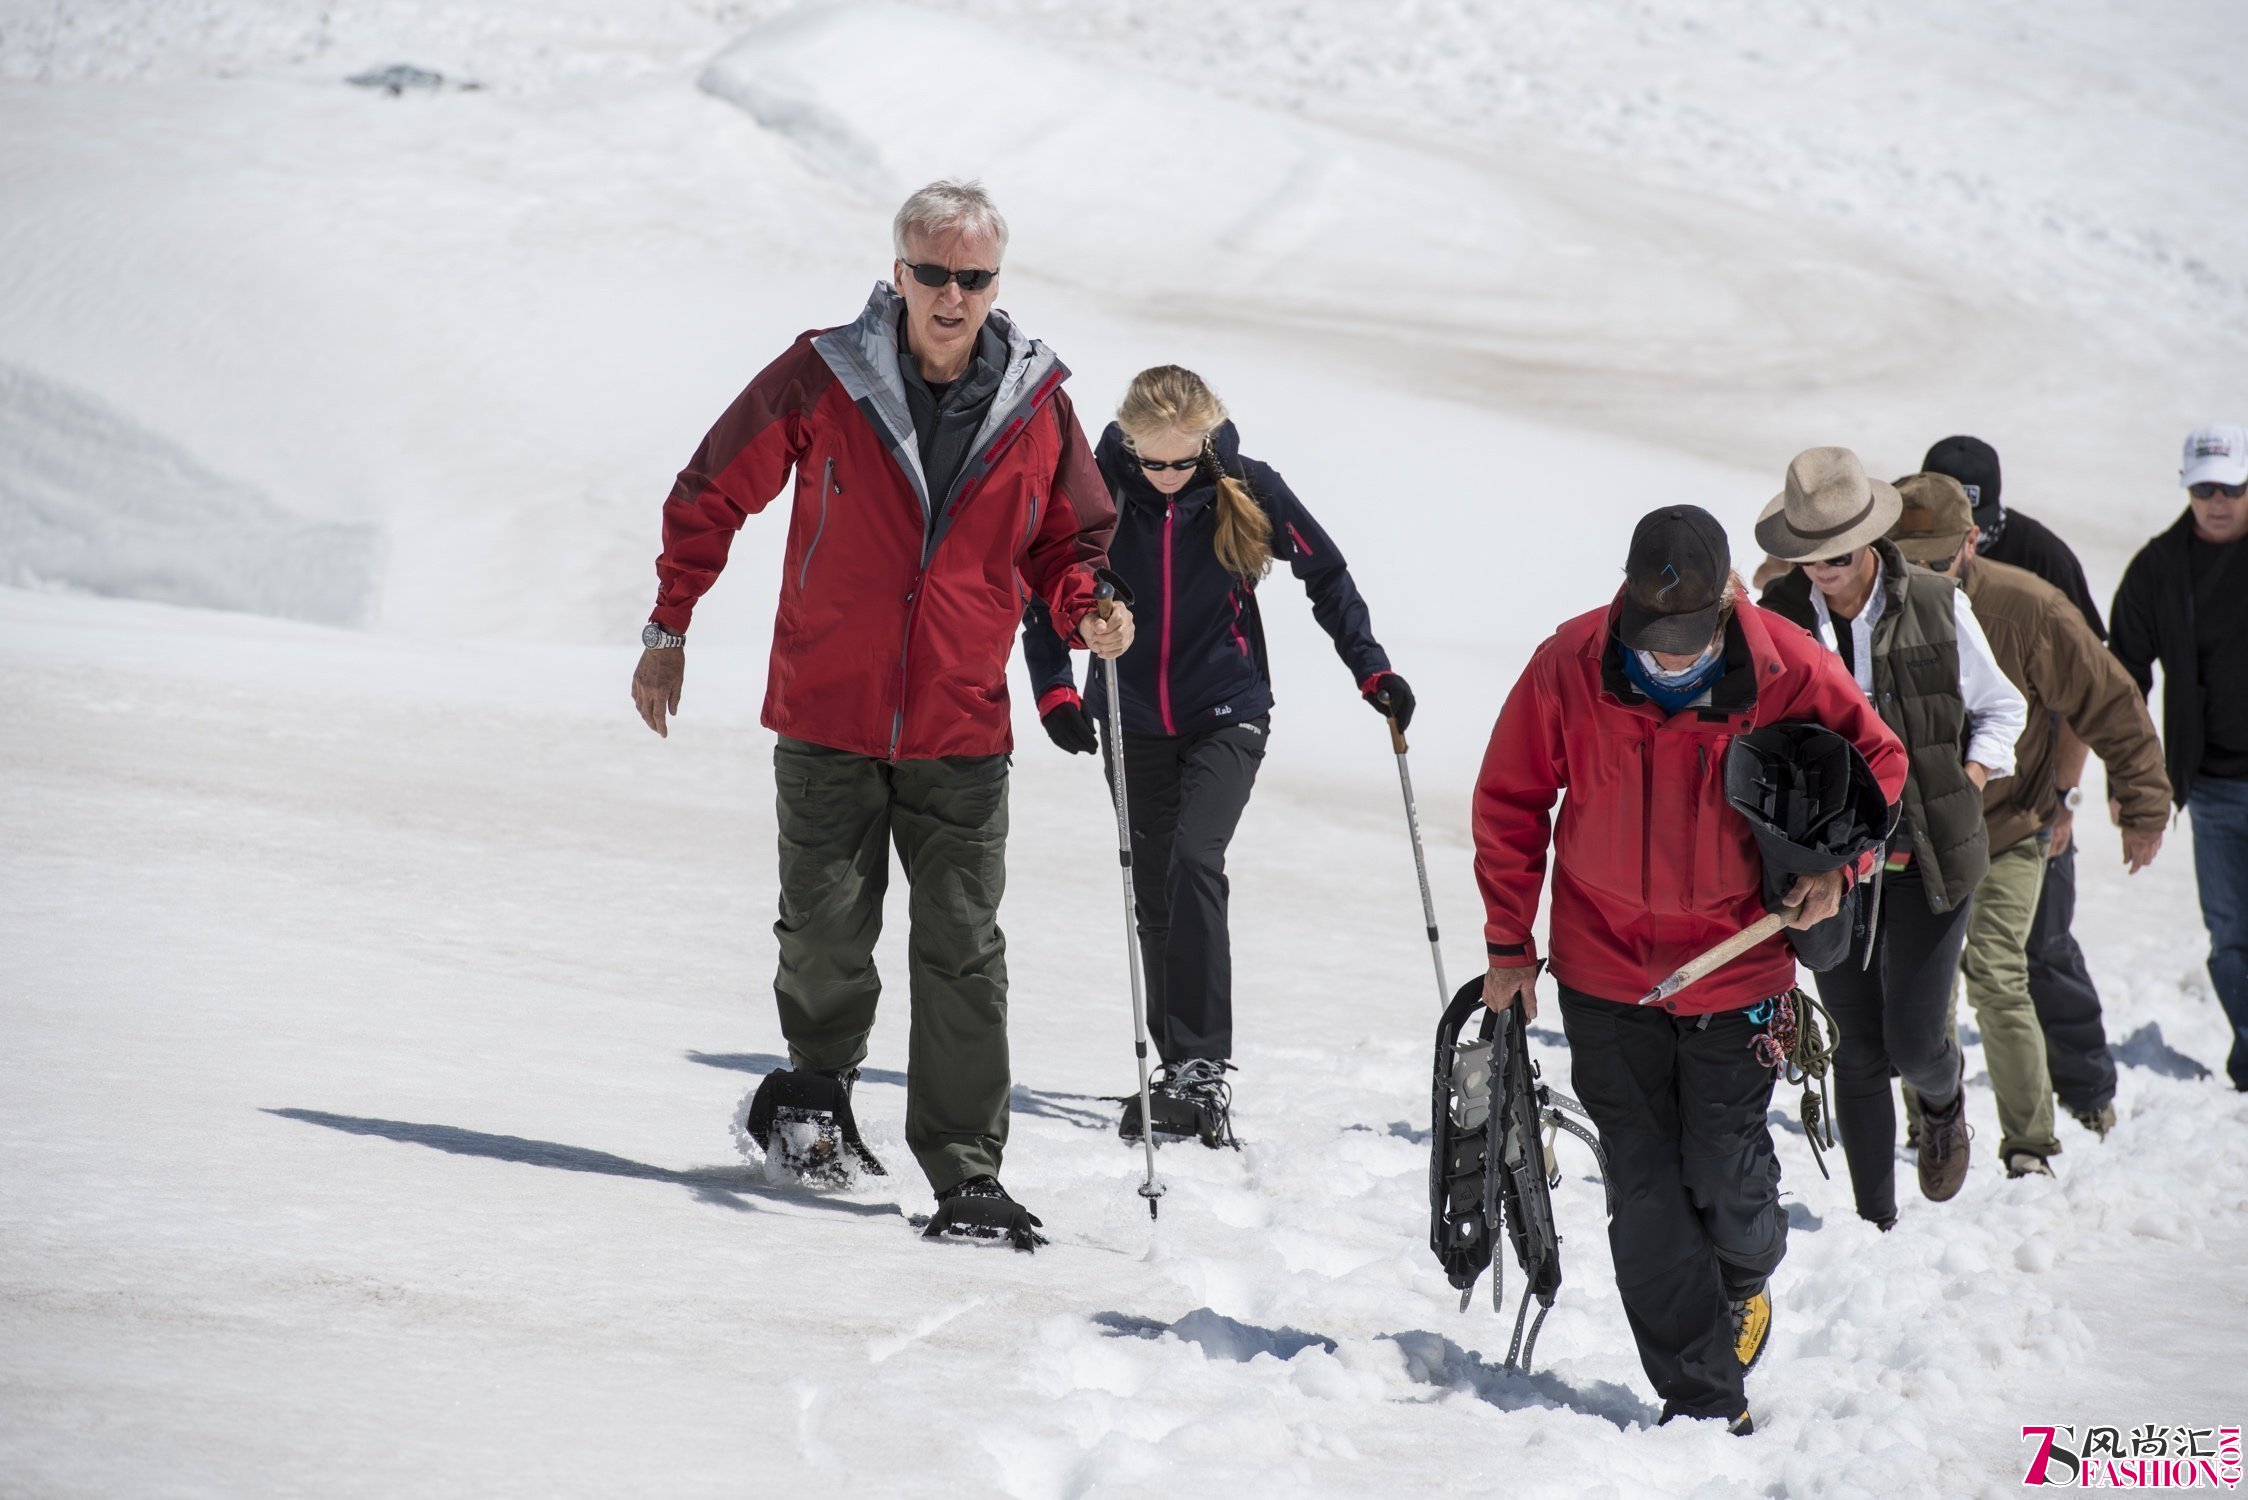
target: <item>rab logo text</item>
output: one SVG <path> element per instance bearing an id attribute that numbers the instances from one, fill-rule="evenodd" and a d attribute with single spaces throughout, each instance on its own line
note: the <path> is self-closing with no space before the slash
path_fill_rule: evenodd
<path id="1" fill-rule="evenodd" d="M 2110 1426 L 2025 1426 L 2020 1429 L 2023 1441 L 2034 1444 L 2022 1485 L 2125 1490 L 2182 1490 L 2237 1491 L 2243 1476 L 2241 1431 L 2240 1427 L 2202 1428 L 2148 1424 L 2127 1429 Z"/>

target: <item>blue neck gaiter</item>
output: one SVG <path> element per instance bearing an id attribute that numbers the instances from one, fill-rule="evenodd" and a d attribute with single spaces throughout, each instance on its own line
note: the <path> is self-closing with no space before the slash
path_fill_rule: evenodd
<path id="1" fill-rule="evenodd" d="M 1675 714 L 1692 704 L 1722 674 L 1725 662 L 1723 636 L 1719 636 L 1699 660 L 1683 673 L 1669 674 L 1654 666 L 1646 653 L 1624 648 L 1623 665 L 1626 678 L 1642 694 L 1666 713 Z"/>

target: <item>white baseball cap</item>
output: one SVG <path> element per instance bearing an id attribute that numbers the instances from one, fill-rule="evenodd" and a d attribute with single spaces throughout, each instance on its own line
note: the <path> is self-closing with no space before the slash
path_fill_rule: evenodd
<path id="1" fill-rule="evenodd" d="M 2186 487 L 2205 482 L 2233 485 L 2248 483 L 2248 425 L 2220 422 L 2203 425 L 2189 434 L 2184 443 L 2181 470 L 2181 485 Z"/>

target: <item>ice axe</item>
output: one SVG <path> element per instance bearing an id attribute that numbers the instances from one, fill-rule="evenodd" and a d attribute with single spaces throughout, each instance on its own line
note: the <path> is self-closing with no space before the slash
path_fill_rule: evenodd
<path id="1" fill-rule="evenodd" d="M 1450 1003 L 1451 992 L 1446 980 L 1442 961 L 1438 930 L 1427 873 L 1423 843 L 1417 817 L 1417 808 L 1407 760 L 1408 743 L 1394 713 L 1385 715 L 1397 764 L 1418 880 L 1425 927 L 1434 965 L 1440 1006 Z"/>
<path id="2" fill-rule="evenodd" d="M 1141 1134 L 1146 1157 L 1146 1176 L 1138 1191 L 1147 1202 L 1151 1219 L 1158 1217 L 1158 1201 L 1164 1191 L 1156 1176 L 1148 1042 L 1141 957 L 1136 928 L 1136 907 L 1123 748 L 1121 700 L 1114 657 L 1102 659 L 1107 700 L 1109 756 L 1117 824 L 1124 905 L 1124 923 L 1132 999 L 1136 1057 L 1138 1069 Z M 1112 577 L 1102 576 L 1096 586 L 1096 609 L 1103 622 L 1113 618 L 1118 589 Z"/>

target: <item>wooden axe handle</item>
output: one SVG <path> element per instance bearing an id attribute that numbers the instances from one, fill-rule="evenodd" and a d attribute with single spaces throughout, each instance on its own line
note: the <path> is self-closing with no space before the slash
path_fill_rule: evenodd
<path id="1" fill-rule="evenodd" d="M 1796 905 L 1771 913 L 1687 962 L 1637 1002 L 1641 1005 L 1657 1003 L 1668 998 L 1727 964 L 1779 932 L 1800 913 L 1801 907 Z"/>

